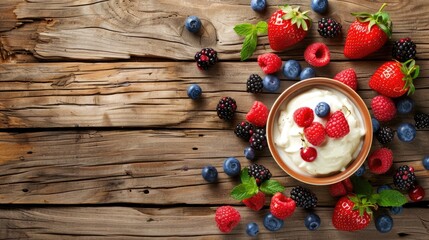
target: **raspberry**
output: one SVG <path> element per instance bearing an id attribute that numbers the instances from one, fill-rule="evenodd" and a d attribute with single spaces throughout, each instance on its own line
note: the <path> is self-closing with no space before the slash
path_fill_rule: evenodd
<path id="1" fill-rule="evenodd" d="M 260 191 L 258 193 L 249 198 L 245 199 L 242 201 L 246 206 L 255 211 L 259 211 L 264 206 L 266 198 L 264 193 Z"/>
<path id="2" fill-rule="evenodd" d="M 383 174 L 387 172 L 391 167 L 393 163 L 393 154 L 391 150 L 387 148 L 381 148 L 376 150 L 369 156 L 368 161 L 368 166 L 371 172 L 375 174 Z"/>
<path id="3" fill-rule="evenodd" d="M 349 133 L 350 131 L 349 125 L 343 113 L 339 110 L 338 110 L 331 115 L 327 122 L 325 126 L 325 130 L 328 136 L 332 138 L 339 138 L 343 137 Z"/>
<path id="4" fill-rule="evenodd" d="M 269 74 L 275 73 L 275 72 L 279 71 L 282 65 L 282 61 L 280 57 L 273 53 L 264 53 L 266 54 L 259 55 L 257 60 L 259 65 L 262 69 L 264 73 Z"/>
<path id="5" fill-rule="evenodd" d="M 255 126 L 262 127 L 264 127 L 266 124 L 268 117 L 269 111 L 267 107 L 263 103 L 259 101 L 255 101 L 252 106 L 248 113 L 246 115 L 246 120 Z"/>
<path id="6" fill-rule="evenodd" d="M 220 119 L 223 119 L 229 121 L 230 119 L 231 121 L 234 116 L 237 106 L 236 102 L 233 98 L 229 97 L 224 97 L 220 99 L 216 109 L 217 110 L 217 114 Z"/>
<path id="7" fill-rule="evenodd" d="M 349 193 L 353 192 L 353 185 L 350 179 L 351 178 L 348 178 L 346 179 L 341 182 L 345 187 L 345 188 Z"/>
<path id="8" fill-rule="evenodd" d="M 324 142 L 325 138 L 326 135 L 325 130 L 322 124 L 318 122 L 312 122 L 311 125 L 305 128 L 304 129 L 304 134 L 308 142 L 315 146 L 319 146 L 320 145 Z"/>
<path id="9" fill-rule="evenodd" d="M 294 200 L 286 196 L 279 192 L 278 192 L 272 197 L 270 205 L 270 210 L 271 214 L 275 216 L 275 217 L 283 220 L 293 214 L 296 208 L 296 204 Z"/>
<path id="10" fill-rule="evenodd" d="M 378 95 L 373 98 L 371 102 L 371 107 L 375 118 L 379 121 L 388 121 L 392 120 L 395 116 L 397 111 L 396 108 L 395 104 L 392 99 L 382 95 Z"/>
<path id="11" fill-rule="evenodd" d="M 217 209 L 215 215 L 215 220 L 220 231 L 223 232 L 227 233 L 231 231 L 239 222 L 241 218 L 240 213 L 234 208 L 230 206 L 222 206 L 218 208 Z"/>
<path id="12" fill-rule="evenodd" d="M 344 184 L 342 182 L 338 182 L 338 183 L 333 184 L 329 186 L 329 191 L 331 196 L 334 197 L 338 197 L 345 196 L 347 193 L 347 191 Z"/>
<path id="13" fill-rule="evenodd" d="M 314 43 L 309 45 L 306 49 L 304 53 L 304 57 L 306 62 L 315 67 L 322 67 L 330 63 L 330 52 L 328 48 L 325 44 L 321 43 Z"/>
<path id="14" fill-rule="evenodd" d="M 291 198 L 295 201 L 297 206 L 299 207 L 308 208 L 312 208 L 316 207 L 318 199 L 317 198 L 315 194 L 310 191 L 310 190 L 300 186 L 297 186 L 292 189 L 290 193 Z"/>
<path id="15" fill-rule="evenodd" d="M 358 82 L 357 81 L 357 76 L 355 71 L 353 68 L 349 68 L 349 69 L 344 70 L 335 75 L 334 79 L 339 81 L 345 84 L 351 88 L 356 91 L 357 89 Z"/>
<path id="16" fill-rule="evenodd" d="M 296 109 L 293 115 L 294 120 L 296 124 L 300 127 L 306 127 L 310 126 L 314 119 L 314 113 L 312 109 L 308 107 L 303 107 Z"/>
<path id="17" fill-rule="evenodd" d="M 234 132 L 236 135 L 236 136 L 241 138 L 245 140 L 245 141 L 249 141 L 250 138 L 253 134 L 254 130 L 254 126 L 248 122 L 242 121 L 236 125 L 236 129 L 235 127 Z"/>

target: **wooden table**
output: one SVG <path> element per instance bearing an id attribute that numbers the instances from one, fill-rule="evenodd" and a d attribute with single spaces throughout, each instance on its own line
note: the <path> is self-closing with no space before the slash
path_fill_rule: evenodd
<path id="1" fill-rule="evenodd" d="M 0 239 L 133 239 L 148 238 L 177 239 L 247 238 L 244 226 L 253 220 L 260 225 L 260 239 L 381 239 L 429 239 L 429 225 L 428 194 L 422 202 L 406 204 L 403 214 L 393 216 L 395 226 L 391 232 L 383 235 L 377 232 L 373 224 L 365 230 L 355 233 L 341 232 L 334 229 L 330 220 L 335 200 L 328 194 L 326 186 L 309 186 L 298 182 L 283 172 L 272 159 L 268 150 L 259 155 L 257 162 L 269 168 L 274 178 L 285 185 L 287 195 L 293 186 L 300 185 L 310 188 L 319 197 L 319 205 L 314 211 L 322 217 L 322 227 L 313 233 L 305 229 L 303 221 L 306 212 L 299 208 L 279 232 L 269 232 L 262 226 L 262 216 L 268 212 L 269 201 L 261 212 L 254 212 L 230 197 L 229 192 L 239 181 L 223 174 L 222 165 L 225 158 L 235 155 L 245 167 L 251 163 L 242 156 L 246 143 L 235 137 L 232 128 L 243 118 L 255 99 L 271 106 L 279 93 L 250 94 L 245 91 L 245 82 L 251 73 L 263 74 L 255 59 L 260 54 L 271 51 L 266 36 L 262 37 L 253 58 L 244 62 L 238 61 L 242 39 L 234 33 L 233 26 L 240 23 L 266 20 L 278 5 L 289 3 L 310 10 L 308 1 L 269 1 L 269 10 L 262 14 L 254 13 L 249 6 L 249 0 L 185 0 L 181 1 L 165 0 L 1 0 L 0 8 L 0 115 Z M 429 7 L 426 0 L 388 0 L 387 10 L 391 15 L 394 25 L 393 41 L 409 35 L 418 45 L 417 63 L 421 66 L 421 75 L 415 82 L 417 90 L 413 96 L 418 110 L 429 113 Z M 309 43 L 322 41 L 330 47 L 332 61 L 328 66 L 317 69 L 317 76 L 332 77 L 341 70 L 352 67 L 356 70 L 359 80 L 359 93 L 368 105 L 375 92 L 368 88 L 368 80 L 377 67 L 390 58 L 391 41 L 376 53 L 362 60 L 350 61 L 343 56 L 344 37 L 336 40 L 321 39 L 314 26 L 303 42 L 279 54 L 283 60 L 298 59 L 304 67 L 303 51 Z M 422 167 L 421 160 L 429 148 L 428 130 L 419 130 L 413 143 L 402 143 L 396 138 L 389 146 L 394 152 L 394 168 L 407 163 L 415 168 L 418 181 L 429 194 L 429 172 Z M 375 12 L 383 1 L 330 0 L 330 16 L 341 21 L 344 32 L 355 18 L 348 13 L 362 11 Z M 242 214 L 242 222 L 227 236 L 218 230 L 214 221 L 214 211 L 221 205 L 234 205 Z M 220 63 L 207 72 L 199 71 L 193 59 L 194 53 L 204 47 L 212 47 L 219 52 Z M 231 124 L 217 118 L 215 107 L 221 96 L 231 96 L 237 100 L 238 112 Z M 197 15 L 203 20 L 203 31 L 196 35 L 190 33 L 182 26 L 188 15 Z M 220 172 L 218 183 L 206 183 L 201 176 L 202 167 L 209 164 L 216 166 Z M 199 83 L 204 92 L 201 100 L 193 101 L 187 97 L 186 90 L 191 83 Z M 367 173 L 367 177 L 377 186 L 385 183 L 392 184 L 391 174 L 377 176 Z M 412 116 L 401 116 L 388 125 L 395 127 L 402 121 L 413 122 Z M 280 75 L 282 91 L 294 83 Z M 321 16 L 310 11 L 311 18 L 318 20 Z M 373 147 L 380 147 L 376 141 Z"/>

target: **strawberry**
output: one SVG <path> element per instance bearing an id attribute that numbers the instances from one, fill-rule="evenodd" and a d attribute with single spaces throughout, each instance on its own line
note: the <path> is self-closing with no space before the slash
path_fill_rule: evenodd
<path id="1" fill-rule="evenodd" d="M 364 13 L 351 13 L 357 18 L 350 26 L 346 38 L 344 50 L 344 54 L 347 58 L 354 59 L 359 59 L 364 57 L 380 49 L 387 41 L 387 39 L 391 37 L 392 31 L 392 23 L 389 14 L 383 11 L 383 9 L 387 4 L 383 4 L 378 12 L 374 14 Z"/>
<path id="2" fill-rule="evenodd" d="M 376 150 L 369 156 L 368 161 L 368 166 L 371 172 L 375 174 L 383 174 L 387 172 L 391 167 L 393 163 L 393 153 L 390 149 L 386 148 L 381 148 Z"/>
<path id="3" fill-rule="evenodd" d="M 325 138 L 326 135 L 325 130 L 322 124 L 318 122 L 312 122 L 311 125 L 305 128 L 304 129 L 304 134 L 308 142 L 315 146 L 319 146 L 320 145 L 324 142 Z"/>
<path id="4" fill-rule="evenodd" d="M 299 7 L 293 8 L 287 4 L 286 6 L 280 7 L 280 9 L 273 13 L 269 20 L 268 25 L 268 38 L 271 48 L 276 51 L 282 51 L 291 46 L 294 45 L 304 39 L 308 32 L 309 28 L 311 24 L 311 19 L 307 15 L 308 11 L 302 12 L 299 11 Z"/>
<path id="5" fill-rule="evenodd" d="M 356 91 L 358 86 L 357 77 L 355 70 L 353 68 L 349 68 L 340 72 L 334 76 L 334 79 L 339 81 L 345 84 L 351 88 Z"/>
<path id="6" fill-rule="evenodd" d="M 314 43 L 309 45 L 306 49 L 304 53 L 304 57 L 306 61 L 306 62 L 315 67 L 322 67 L 330 63 L 330 52 L 328 47 L 323 43 Z"/>
<path id="7" fill-rule="evenodd" d="M 239 222 L 241 218 L 240 213 L 234 208 L 230 206 L 222 206 L 218 208 L 217 209 L 215 215 L 215 220 L 220 231 L 226 233 L 232 231 L 232 230 Z"/>
<path id="8" fill-rule="evenodd" d="M 310 126 L 314 119 L 314 113 L 312 109 L 308 107 L 303 107 L 296 109 L 293 115 L 293 118 L 296 124 L 300 127 L 306 127 Z"/>
<path id="9" fill-rule="evenodd" d="M 246 206 L 255 211 L 259 211 L 264 206 L 266 198 L 264 193 L 259 191 L 258 193 L 249 198 L 242 200 L 242 201 Z"/>
<path id="10" fill-rule="evenodd" d="M 282 62 L 281 58 L 277 55 L 273 53 L 264 53 L 266 54 L 259 55 L 257 59 L 258 63 L 259 67 L 260 66 L 264 73 L 269 74 L 275 73 L 275 72 L 279 71 L 282 66 Z"/>
<path id="11" fill-rule="evenodd" d="M 392 99 L 382 95 L 379 95 L 374 97 L 371 101 L 371 107 L 375 118 L 379 121 L 389 121 L 393 119 L 396 115 L 397 111 L 396 106 Z"/>
<path id="12" fill-rule="evenodd" d="M 350 131 L 349 125 L 346 118 L 345 117 L 343 112 L 339 110 L 338 110 L 332 114 L 329 118 L 325 126 L 325 130 L 328 136 L 332 138 L 341 138 L 348 134 Z"/>
<path id="13" fill-rule="evenodd" d="M 415 65 L 415 62 L 412 58 L 404 63 L 402 63 L 395 61 L 390 61 L 385 63 L 377 69 L 370 79 L 369 84 L 370 88 L 385 96 L 394 98 L 402 96 L 406 93 L 409 95 L 414 94 L 415 88 L 413 84 L 413 80 L 418 77 L 420 69 L 418 65 Z"/>
<path id="14" fill-rule="evenodd" d="M 271 214 L 278 218 L 283 220 L 293 214 L 296 208 L 296 204 L 294 200 L 286 196 L 279 192 L 278 192 L 272 197 L 270 205 L 270 210 Z"/>
<path id="15" fill-rule="evenodd" d="M 259 101 L 255 101 L 252 107 L 246 115 L 246 120 L 252 124 L 258 127 L 264 127 L 266 124 L 268 117 L 269 111 L 266 105 Z"/>
<path id="16" fill-rule="evenodd" d="M 353 231 L 360 230 L 365 228 L 369 225 L 371 218 L 372 213 L 370 209 L 368 204 L 364 204 L 357 196 L 352 195 L 348 195 L 340 198 L 336 204 L 332 218 L 332 222 L 335 228 L 339 230 L 348 231 Z"/>
<path id="17" fill-rule="evenodd" d="M 343 196 L 347 194 L 347 191 L 344 184 L 342 182 L 338 182 L 338 183 L 333 184 L 329 186 L 329 192 L 332 197 L 338 197 Z"/>

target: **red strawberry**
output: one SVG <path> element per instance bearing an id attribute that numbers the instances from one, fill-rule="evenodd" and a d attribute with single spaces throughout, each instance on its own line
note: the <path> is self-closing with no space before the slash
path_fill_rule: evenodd
<path id="1" fill-rule="evenodd" d="M 338 183 L 333 184 L 329 186 L 329 190 L 330 194 L 332 197 L 336 197 L 345 196 L 347 193 L 347 191 L 344 184 L 342 182 L 338 182 Z"/>
<path id="2" fill-rule="evenodd" d="M 335 207 L 333 213 L 332 222 L 335 228 L 339 230 L 348 231 L 354 231 L 363 229 L 369 225 L 371 218 L 371 211 L 368 204 L 362 203 L 358 197 L 351 195 L 347 195 L 340 198 Z"/>
<path id="3" fill-rule="evenodd" d="M 326 135 L 325 130 L 322 124 L 318 122 L 314 122 L 309 126 L 304 128 L 304 134 L 309 143 L 310 143 L 315 146 L 319 146 L 320 145 L 324 142 L 325 138 Z"/>
<path id="4" fill-rule="evenodd" d="M 269 111 L 267 107 L 263 103 L 259 101 L 255 101 L 252 107 L 246 115 L 246 120 L 252 124 L 259 127 L 264 127 L 266 124 L 268 117 Z"/>
<path id="5" fill-rule="evenodd" d="M 279 192 L 278 192 L 272 197 L 270 205 L 270 212 L 276 217 L 283 220 L 288 217 L 292 215 L 296 208 L 296 204 L 294 200 L 286 196 Z"/>
<path id="6" fill-rule="evenodd" d="M 268 23 L 268 37 L 271 48 L 276 51 L 282 51 L 291 46 L 301 41 L 307 34 L 311 23 L 311 19 L 307 15 L 308 11 L 302 12 L 304 13 L 299 12 L 299 7 L 293 8 L 287 4 L 286 6 L 280 7 L 280 9 L 273 13 Z"/>
<path id="7" fill-rule="evenodd" d="M 257 59 L 258 63 L 258 65 L 262 68 L 263 72 L 267 74 L 271 74 L 276 72 L 279 71 L 282 66 L 282 62 L 281 58 L 277 55 L 273 53 L 264 53 L 266 54 L 259 55 Z"/>
<path id="8" fill-rule="evenodd" d="M 304 53 L 304 57 L 306 61 L 306 62 L 315 67 L 322 67 L 330 63 L 330 52 L 327 46 L 323 43 L 314 43 L 309 45 L 306 49 Z"/>
<path id="9" fill-rule="evenodd" d="M 413 80 L 418 77 L 420 69 L 418 65 L 415 65 L 415 61 L 412 59 L 404 63 L 400 63 L 395 61 L 390 61 L 385 63 L 377 69 L 370 79 L 369 84 L 370 88 L 385 96 L 394 98 L 402 96 L 406 93 L 409 95 L 414 94 L 415 88 L 413 84 Z"/>
<path id="10" fill-rule="evenodd" d="M 373 98 L 371 102 L 371 107 L 375 118 L 379 121 L 389 121 L 393 119 L 396 115 L 397 110 L 395 104 L 392 99 L 382 95 L 378 95 Z"/>
<path id="11" fill-rule="evenodd" d="M 357 59 L 362 58 L 376 51 L 382 47 L 390 37 L 392 32 L 392 25 L 389 14 L 382 11 L 386 4 L 383 4 L 378 12 L 374 14 L 364 13 L 356 13 L 352 14 L 357 18 L 350 26 L 347 33 L 345 45 L 344 50 L 344 55 L 348 58 L 353 59 Z"/>
<path id="12" fill-rule="evenodd" d="M 344 70 L 335 75 L 334 79 L 339 81 L 345 84 L 351 88 L 356 91 L 358 86 L 357 77 L 355 70 L 353 68 L 349 68 L 349 69 Z"/>
<path id="13" fill-rule="evenodd" d="M 243 200 L 242 201 L 246 206 L 255 211 L 259 211 L 264 206 L 266 198 L 264 193 L 260 191 L 258 193 L 251 197 Z"/>
<path id="14" fill-rule="evenodd" d="M 351 178 L 348 178 L 346 179 L 341 182 L 345 187 L 346 191 L 349 193 L 353 192 L 353 185 L 350 179 Z"/>
<path id="15" fill-rule="evenodd" d="M 222 206 L 218 208 L 217 209 L 215 215 L 215 220 L 220 231 L 226 233 L 231 231 L 239 222 L 241 218 L 241 217 L 238 211 L 234 208 L 230 206 Z"/>
<path id="16" fill-rule="evenodd" d="M 303 107 L 296 109 L 293 115 L 294 120 L 297 125 L 301 127 L 306 127 L 310 126 L 314 119 L 314 113 L 312 109 L 308 107 Z"/>
<path id="17" fill-rule="evenodd" d="M 368 161 L 368 166 L 371 172 L 375 174 L 383 174 L 387 172 L 391 167 L 393 163 L 393 153 L 390 149 L 386 148 L 381 148 L 376 150 L 369 156 Z"/>
<path id="18" fill-rule="evenodd" d="M 349 125 L 342 111 L 338 110 L 332 114 L 329 118 L 325 126 L 325 130 L 328 136 L 332 138 L 341 138 L 348 134 L 350 131 Z"/>

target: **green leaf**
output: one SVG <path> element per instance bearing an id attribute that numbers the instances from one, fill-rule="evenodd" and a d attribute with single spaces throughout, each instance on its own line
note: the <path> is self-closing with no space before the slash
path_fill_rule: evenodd
<path id="1" fill-rule="evenodd" d="M 252 56 L 254 51 L 255 51 L 257 44 L 257 36 L 256 32 L 246 36 L 244 40 L 242 48 L 240 53 L 241 61 L 243 61 L 247 59 Z"/>
<path id="2" fill-rule="evenodd" d="M 262 183 L 260 187 L 260 190 L 266 194 L 274 195 L 275 193 L 279 192 L 283 192 L 285 189 L 278 181 L 274 180 L 267 180 Z"/>
<path id="3" fill-rule="evenodd" d="M 304 31 L 308 31 L 308 26 L 305 20 L 302 20 L 302 27 Z"/>
<path id="4" fill-rule="evenodd" d="M 268 30 L 268 26 L 267 22 L 263 21 L 261 21 L 256 24 L 256 30 L 258 35 L 262 35 L 267 34 Z"/>
<path id="5" fill-rule="evenodd" d="M 251 183 L 251 178 L 249 174 L 248 173 L 248 168 L 246 167 L 242 169 L 240 174 L 240 178 L 242 183 Z"/>
<path id="6" fill-rule="evenodd" d="M 255 26 L 249 23 L 242 23 L 244 24 L 239 24 L 234 27 L 234 31 L 239 35 L 242 36 L 246 36 L 253 33 L 255 28 Z"/>
<path id="7" fill-rule="evenodd" d="M 407 204 L 407 199 L 403 194 L 396 190 L 385 190 L 379 193 L 380 197 L 377 202 L 379 206 L 386 207 L 398 207 L 404 205 L 406 202 Z"/>
<path id="8" fill-rule="evenodd" d="M 251 197 L 256 193 L 251 192 L 253 191 L 248 191 L 246 184 L 240 184 L 238 185 L 232 189 L 231 194 L 230 192 L 231 197 L 235 199 L 240 201 Z"/>
<path id="9" fill-rule="evenodd" d="M 359 195 L 363 195 L 369 197 L 372 195 L 373 191 L 373 189 L 370 183 L 366 180 L 362 178 L 358 177 L 352 177 L 351 179 L 355 193 Z"/>

